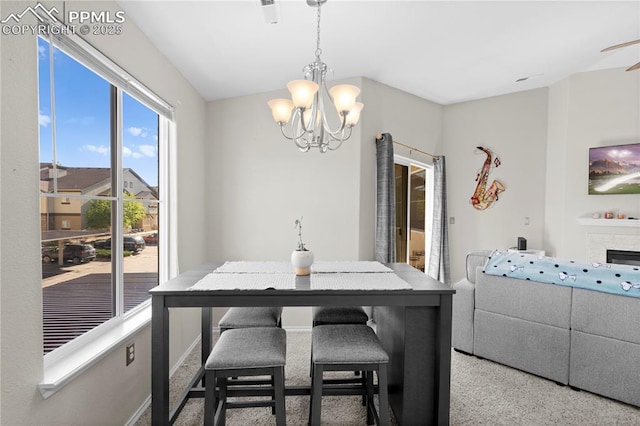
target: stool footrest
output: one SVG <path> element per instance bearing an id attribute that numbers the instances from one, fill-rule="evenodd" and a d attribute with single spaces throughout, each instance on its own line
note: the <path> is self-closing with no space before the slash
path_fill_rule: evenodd
<path id="1" fill-rule="evenodd" d="M 248 408 L 261 407 L 275 407 L 275 400 L 265 400 L 263 401 L 248 401 L 232 402 L 226 401 L 226 409 Z"/>

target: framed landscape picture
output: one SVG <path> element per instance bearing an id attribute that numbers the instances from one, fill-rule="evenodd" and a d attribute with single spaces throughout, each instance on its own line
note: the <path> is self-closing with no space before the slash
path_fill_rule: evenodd
<path id="1" fill-rule="evenodd" d="M 589 177 L 588 194 L 593 195 L 616 194 L 640 194 L 640 143 L 609 146 L 589 148 Z"/>

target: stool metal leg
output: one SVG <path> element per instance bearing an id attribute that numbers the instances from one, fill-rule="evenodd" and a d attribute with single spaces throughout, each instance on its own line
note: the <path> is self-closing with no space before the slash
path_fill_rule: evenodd
<path id="1" fill-rule="evenodd" d="M 313 374 L 311 394 L 311 400 L 309 418 L 309 424 L 312 426 L 320 426 L 321 416 L 321 405 L 323 382 L 323 364 L 316 364 L 313 368 Z"/>
<path id="2" fill-rule="evenodd" d="M 387 369 L 387 364 L 379 364 L 378 367 L 379 400 L 379 415 L 380 425 L 389 426 L 390 422 L 389 404 L 388 397 Z"/>
<path id="3" fill-rule="evenodd" d="M 374 395 L 373 386 L 373 371 L 363 371 L 362 373 L 364 378 L 366 389 L 366 393 L 364 396 L 364 401 L 366 401 L 367 425 L 374 425 L 374 408 L 373 399 Z"/>
<path id="4" fill-rule="evenodd" d="M 284 367 L 275 367 L 274 370 L 274 383 L 275 391 L 274 389 L 276 422 L 277 426 L 286 426 L 286 419 L 284 387 Z"/>
<path id="5" fill-rule="evenodd" d="M 218 419 L 216 426 L 220 425 L 224 426 L 226 423 L 227 387 L 227 377 L 220 377 L 217 381 L 219 385 L 219 398 L 221 407 Z"/>
<path id="6" fill-rule="evenodd" d="M 205 387 L 205 396 L 204 419 L 204 425 L 213 425 L 215 420 L 215 416 L 217 405 L 215 394 L 215 371 L 206 371 L 205 376 L 207 381 L 210 385 Z"/>

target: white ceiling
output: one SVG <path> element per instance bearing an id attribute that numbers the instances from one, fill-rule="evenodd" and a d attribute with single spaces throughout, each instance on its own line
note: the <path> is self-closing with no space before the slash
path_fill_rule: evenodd
<path id="1" fill-rule="evenodd" d="M 336 71 L 330 80 L 361 76 L 369 78 L 441 104 L 448 104 L 547 86 L 577 72 L 616 67 L 627 67 L 640 61 L 640 44 L 606 53 L 599 51 L 608 46 L 640 38 L 640 1 L 378 1 L 329 0 L 322 8 L 321 33 L 322 60 Z M 316 29 L 316 11 L 303 0 L 276 0 L 278 24 L 266 24 L 259 0 L 209 1 L 121 1 L 117 2 L 126 13 L 208 101 L 281 89 L 292 79 L 302 78 L 302 68 L 314 60 Z M 516 78 L 537 76 L 516 84 Z"/>

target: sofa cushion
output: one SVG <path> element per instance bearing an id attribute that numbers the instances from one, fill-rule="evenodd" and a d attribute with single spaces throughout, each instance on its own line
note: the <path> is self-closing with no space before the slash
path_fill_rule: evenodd
<path id="1" fill-rule="evenodd" d="M 569 329 L 571 317 L 571 298 L 572 288 L 561 286 L 479 273 L 476 284 L 476 309 L 481 309 L 487 311 L 557 327 Z"/>
<path id="2" fill-rule="evenodd" d="M 567 384 L 569 379 L 570 334 L 569 330 L 514 318 L 477 309 L 475 313 L 474 326 L 474 354 L 518 369 L 550 379 L 563 384 Z"/>
<path id="3" fill-rule="evenodd" d="M 452 347 L 471 354 L 473 353 L 473 326 L 475 291 L 475 286 L 465 279 L 455 283 L 452 287 L 457 292 L 453 295 L 452 312 Z"/>
<path id="4" fill-rule="evenodd" d="M 640 359 L 640 345 L 619 340 L 583 333 L 576 331 L 571 331 L 571 348 L 569 385 L 627 403 L 640 406 L 640 388 L 638 381 L 637 366 L 633 361 Z"/>
<path id="5" fill-rule="evenodd" d="M 489 257 L 492 252 L 491 250 L 476 250 L 478 251 L 473 251 L 467 254 L 466 259 L 466 272 L 467 280 L 473 284 L 475 284 L 476 280 L 476 271 L 477 267 L 484 267 L 485 264 Z"/>
<path id="6" fill-rule="evenodd" d="M 638 299 L 579 289 L 574 289 L 573 294 L 571 321 L 571 328 L 578 331 L 640 344 L 640 303 Z"/>

